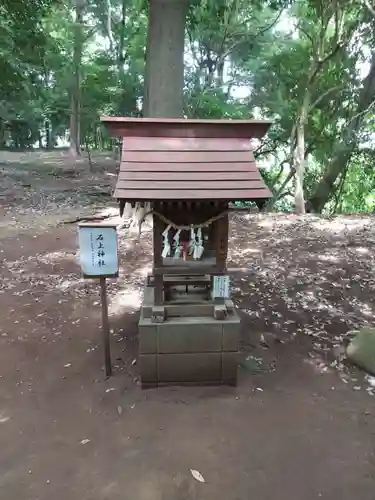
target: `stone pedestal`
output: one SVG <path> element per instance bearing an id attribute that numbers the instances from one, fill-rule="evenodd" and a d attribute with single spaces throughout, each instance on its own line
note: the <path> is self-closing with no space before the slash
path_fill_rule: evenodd
<path id="1" fill-rule="evenodd" d="M 156 322 L 151 313 L 153 298 L 153 288 L 146 286 L 139 324 L 139 363 L 142 387 L 154 387 L 159 385 L 188 384 L 193 385 L 200 384 L 224 384 L 235 385 L 237 380 L 238 351 L 240 320 L 234 309 L 230 308 L 230 314 L 226 315 L 225 319 L 215 319 L 214 314 L 215 304 L 186 304 L 165 306 L 166 312 L 164 321 Z"/>

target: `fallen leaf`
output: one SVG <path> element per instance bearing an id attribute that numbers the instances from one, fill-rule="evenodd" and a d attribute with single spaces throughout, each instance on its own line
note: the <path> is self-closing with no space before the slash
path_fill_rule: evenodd
<path id="1" fill-rule="evenodd" d="M 121 406 L 117 406 L 117 410 L 119 415 L 121 415 L 123 411 L 122 407 Z"/>
<path id="2" fill-rule="evenodd" d="M 205 481 L 204 477 L 203 477 L 199 471 L 192 469 L 190 469 L 190 471 L 193 477 L 198 481 L 204 483 Z"/>

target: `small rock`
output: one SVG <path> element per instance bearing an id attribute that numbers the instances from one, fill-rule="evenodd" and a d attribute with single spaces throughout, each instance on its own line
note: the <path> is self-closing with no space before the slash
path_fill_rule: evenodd
<path id="1" fill-rule="evenodd" d="M 259 342 L 261 346 L 268 348 L 273 344 L 280 342 L 280 341 L 276 335 L 271 332 L 265 332 L 261 334 Z"/>
<path id="2" fill-rule="evenodd" d="M 355 365 L 373 375 L 375 375 L 375 328 L 365 327 L 356 332 L 354 337 L 349 344 L 346 350 L 347 357 Z"/>

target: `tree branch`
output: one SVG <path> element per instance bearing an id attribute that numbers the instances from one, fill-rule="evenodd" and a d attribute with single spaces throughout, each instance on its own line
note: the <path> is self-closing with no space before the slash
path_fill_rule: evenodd
<path id="1" fill-rule="evenodd" d="M 302 27 L 300 23 L 296 25 L 297 29 L 301 31 L 309 40 L 312 44 L 314 47 L 315 42 L 312 36 L 309 35 L 307 31 L 303 28 Z"/>
<path id="2" fill-rule="evenodd" d="M 284 166 L 291 161 L 289 160 L 291 159 L 286 159 L 281 162 L 279 167 L 279 171 L 274 181 L 273 186 L 277 185 L 277 184 L 279 181 L 283 172 L 284 172 Z"/>
<path id="3" fill-rule="evenodd" d="M 374 18 L 375 18 L 375 9 L 368 0 L 363 0 L 363 4 Z"/>
<path id="4" fill-rule="evenodd" d="M 276 201 L 280 198 L 286 187 L 295 174 L 295 169 L 291 170 L 279 189 L 277 190 L 267 204 L 268 208 L 272 207 Z"/>
<path id="5" fill-rule="evenodd" d="M 84 39 L 85 42 L 89 40 L 91 37 L 97 33 L 98 28 L 99 27 L 95 26 L 88 30 Z"/>
<path id="6" fill-rule="evenodd" d="M 332 214 L 336 214 L 338 206 L 340 202 L 340 199 L 342 195 L 344 188 L 345 183 L 349 168 L 349 164 L 347 164 L 345 169 L 341 176 L 339 185 L 339 189 L 336 193 L 335 197 L 336 197 L 335 203 L 332 212 Z"/>
<path id="7" fill-rule="evenodd" d="M 315 67 L 310 75 L 308 80 L 308 84 L 311 84 L 320 70 L 329 60 L 333 58 L 344 45 L 340 42 L 338 42 L 331 52 L 326 55 L 323 59 L 318 59 L 317 63 L 316 63 Z"/>
<path id="8" fill-rule="evenodd" d="M 338 90 L 342 89 L 342 85 L 338 85 L 329 89 L 321 95 L 310 105 L 309 110 L 310 111 L 314 108 L 318 106 L 328 95 L 336 90 Z"/>
<path id="9" fill-rule="evenodd" d="M 256 40 L 259 37 L 274 27 L 278 21 L 283 11 L 283 9 L 281 9 L 281 10 L 276 17 L 269 25 L 262 29 L 252 37 L 252 41 Z M 245 40 L 241 39 L 232 44 L 232 46 L 228 48 L 224 54 L 217 61 L 218 64 L 224 61 L 233 51 L 236 48 Z M 241 36 L 242 34 L 240 33 L 236 36 Z M 247 34 L 246 31 L 243 35 Z"/>
<path id="10" fill-rule="evenodd" d="M 254 38 L 256 38 L 262 35 L 271 29 L 276 25 L 285 9 L 280 9 L 279 13 L 278 14 L 274 20 L 267 26 L 259 31 L 259 32 L 255 34 Z"/>
<path id="11" fill-rule="evenodd" d="M 219 49 L 217 57 L 215 61 L 215 67 L 217 68 L 220 63 L 223 63 L 225 58 L 223 60 L 221 55 L 224 49 L 225 43 L 226 43 L 231 17 L 236 9 L 235 10 L 236 5 L 235 1 L 232 5 L 232 9 L 229 14 L 228 17 L 227 24 L 226 22 L 225 27 L 221 43 L 220 49 Z M 225 19 L 225 15 L 224 13 L 224 17 Z"/>
<path id="12" fill-rule="evenodd" d="M 288 190 L 288 191 L 283 192 L 278 198 L 277 201 L 278 201 L 287 196 L 293 196 L 293 193 L 292 192 Z"/>
<path id="13" fill-rule="evenodd" d="M 277 150 L 278 146 L 276 145 L 273 147 L 269 149 L 263 150 L 261 149 L 264 147 L 264 143 L 257 148 L 254 151 L 253 149 L 253 154 L 255 158 L 260 158 L 258 157 L 270 154 L 274 154 L 275 156 L 275 151 Z"/>
<path id="14" fill-rule="evenodd" d="M 371 101 L 367 108 L 357 113 L 352 117 L 350 119 L 347 126 L 348 126 L 353 122 L 364 116 L 366 114 L 375 106 L 375 99 Z"/>
<path id="15" fill-rule="evenodd" d="M 297 130 L 296 124 L 294 124 L 291 131 L 290 138 L 290 153 L 287 159 L 284 160 L 282 164 L 282 170 L 287 162 L 290 164 L 290 171 L 288 175 L 284 181 L 281 186 L 274 194 L 274 195 L 267 206 L 272 206 L 277 200 L 283 192 L 290 181 L 295 175 L 296 171 L 293 165 L 294 150 Z"/>

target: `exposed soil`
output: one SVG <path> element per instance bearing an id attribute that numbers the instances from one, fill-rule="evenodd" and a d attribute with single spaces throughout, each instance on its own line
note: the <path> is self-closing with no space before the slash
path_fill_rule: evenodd
<path id="1" fill-rule="evenodd" d="M 134 234 L 120 228 L 121 276 L 109 283 L 112 356 L 115 376 L 105 381 L 100 340 L 100 309 L 98 284 L 81 280 L 76 258 L 76 225 L 61 222 L 106 210 L 116 215 L 115 205 L 110 198 L 116 164 L 110 158 L 96 157 L 94 172 L 89 174 L 87 161 L 72 167 L 65 156 L 27 155 L 27 159 L 1 154 L 0 251 L 2 278 L 0 286 L 0 500 L 125 500 L 207 500 L 290 499 L 373 500 L 375 488 L 375 407 L 371 381 L 362 373 L 332 357 L 331 350 L 354 328 L 375 322 L 375 220 L 368 216 L 350 216 L 327 219 L 311 216 L 257 215 L 232 218 L 231 264 L 245 269 L 232 280 L 233 296 L 242 316 L 242 357 L 238 387 L 140 389 L 137 366 L 137 319 L 144 277 L 150 265 L 151 237 L 146 227 L 139 243 Z M 200 471 L 206 483 L 196 481 L 189 469 Z M 260 345 L 262 335 L 270 347 Z M 49 167 L 56 160 L 54 175 Z"/>

